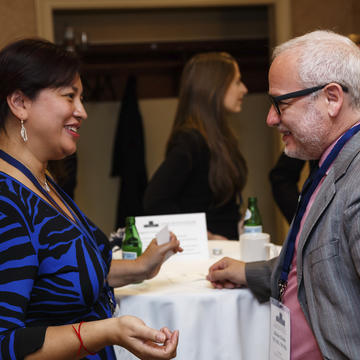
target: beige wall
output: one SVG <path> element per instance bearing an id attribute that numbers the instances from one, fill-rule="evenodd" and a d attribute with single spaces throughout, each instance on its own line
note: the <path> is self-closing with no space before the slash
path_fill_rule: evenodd
<path id="1" fill-rule="evenodd" d="M 35 36 L 37 33 L 34 0 L 0 0 L 0 47 L 2 47 L 9 42 L 21 37 L 30 36 Z"/>
<path id="2" fill-rule="evenodd" d="M 79 168 L 78 181 L 79 185 L 76 190 L 76 199 L 81 208 L 86 210 L 86 214 L 101 227 L 105 233 L 110 233 L 114 228 L 117 200 L 119 188 L 119 179 L 109 177 L 111 164 L 113 143 L 120 106 L 120 102 L 102 102 L 100 103 L 86 103 L 86 109 L 88 113 L 88 118 L 81 130 L 78 150 Z M 177 99 L 158 99 L 156 100 L 141 100 L 139 104 L 143 119 L 146 149 L 146 161 L 149 177 L 156 170 L 163 158 L 165 143 L 169 134 L 177 103 Z"/>

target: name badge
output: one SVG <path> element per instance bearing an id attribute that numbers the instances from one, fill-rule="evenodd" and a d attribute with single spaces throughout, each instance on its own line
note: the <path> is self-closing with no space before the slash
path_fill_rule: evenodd
<path id="1" fill-rule="evenodd" d="M 290 310 L 284 305 L 280 302 L 273 298 L 271 298 L 271 303 L 270 342 L 270 360 L 290 360 Z"/>

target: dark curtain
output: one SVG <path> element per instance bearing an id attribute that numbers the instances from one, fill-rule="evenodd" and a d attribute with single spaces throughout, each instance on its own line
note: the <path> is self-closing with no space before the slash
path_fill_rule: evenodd
<path id="1" fill-rule="evenodd" d="M 147 183 L 147 177 L 145 161 L 144 139 L 142 117 L 139 108 L 137 96 L 137 89 L 136 78 L 130 75 L 127 82 L 122 100 L 114 142 L 112 164 L 111 177 L 119 176 L 120 189 L 118 198 L 116 222 L 116 228 L 125 226 L 125 217 L 143 215 L 143 199 L 144 193 Z"/>

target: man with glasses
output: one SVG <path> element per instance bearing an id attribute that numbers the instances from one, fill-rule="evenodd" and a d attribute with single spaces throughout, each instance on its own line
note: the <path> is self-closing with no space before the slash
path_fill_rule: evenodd
<path id="1" fill-rule="evenodd" d="M 209 269 L 208 278 L 216 288 L 230 288 L 248 286 L 258 300 L 264 302 L 271 300 L 272 313 L 278 314 L 272 322 L 272 337 L 277 336 L 280 320 L 282 324 L 290 323 L 289 329 L 284 327 L 284 335 L 276 339 L 284 342 L 282 349 L 277 348 L 276 342 L 271 339 L 271 359 L 276 359 L 274 350 L 283 351 L 280 358 L 303 359 L 358 359 L 360 350 L 360 148 L 360 50 L 349 38 L 327 31 L 316 31 L 283 43 L 275 49 L 269 73 L 269 95 L 272 103 L 267 118 L 267 124 L 280 132 L 288 156 L 304 160 L 318 160 L 319 167 L 305 183 L 299 201 L 298 207 L 280 256 L 265 262 L 245 263 L 228 258 L 221 259 Z"/>

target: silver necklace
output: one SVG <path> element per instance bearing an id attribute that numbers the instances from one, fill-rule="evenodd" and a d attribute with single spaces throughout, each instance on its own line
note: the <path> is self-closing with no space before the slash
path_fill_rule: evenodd
<path id="1" fill-rule="evenodd" d="M 51 189 L 46 179 L 46 174 L 45 176 L 43 184 L 37 176 L 35 176 L 37 180 L 44 190 L 48 192 L 48 193 L 51 192 Z"/>
<path id="2" fill-rule="evenodd" d="M 48 192 L 52 191 L 51 190 L 47 182 L 46 178 L 45 177 L 43 188 Z"/>

